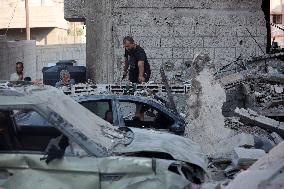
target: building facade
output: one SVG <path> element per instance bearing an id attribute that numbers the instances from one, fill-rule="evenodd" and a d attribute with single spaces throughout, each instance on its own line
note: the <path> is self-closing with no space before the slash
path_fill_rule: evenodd
<path id="1" fill-rule="evenodd" d="M 272 42 L 274 37 L 275 38 L 275 42 L 277 42 L 279 46 L 279 47 L 284 48 L 284 26 L 283 28 L 284 22 L 284 0 L 271 0 L 270 3 L 270 22 L 272 23 L 271 28 L 271 38 Z"/>
<path id="2" fill-rule="evenodd" d="M 31 40 L 35 40 L 37 45 L 65 44 L 68 43 L 82 43 L 84 35 L 76 36 L 78 35 L 73 36 L 68 33 L 72 28 L 64 18 L 64 0 L 29 0 L 30 18 Z M 26 38 L 25 31 L 26 24 L 25 15 L 25 1 L 19 0 L 0 0 L 0 35 L 6 35 L 8 40 L 23 40 Z"/>

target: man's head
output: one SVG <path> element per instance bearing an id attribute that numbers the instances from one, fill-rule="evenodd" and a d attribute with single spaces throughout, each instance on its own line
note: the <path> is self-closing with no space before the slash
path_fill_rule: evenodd
<path id="1" fill-rule="evenodd" d="M 17 62 L 16 65 L 16 71 L 18 75 L 22 74 L 23 73 L 24 65 L 23 67 L 23 62 Z"/>
<path id="2" fill-rule="evenodd" d="M 132 37 L 128 36 L 127 36 L 125 37 L 124 37 L 123 41 L 123 45 L 126 50 L 130 51 L 136 48 L 135 42 L 134 41 Z"/>
<path id="3" fill-rule="evenodd" d="M 60 78 L 64 83 L 68 83 L 70 80 L 70 72 L 69 74 L 68 70 L 61 70 L 60 74 Z"/>

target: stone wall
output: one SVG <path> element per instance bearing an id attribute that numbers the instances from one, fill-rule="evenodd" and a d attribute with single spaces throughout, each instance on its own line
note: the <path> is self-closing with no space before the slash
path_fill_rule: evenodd
<path id="1" fill-rule="evenodd" d="M 85 19 L 87 17 L 89 8 L 91 7 L 87 6 L 86 0 L 67 0 L 65 1 L 64 2 L 64 18 L 71 21 L 81 21 Z"/>
<path id="2" fill-rule="evenodd" d="M 175 65 L 175 69 L 180 69 L 182 64 L 190 62 L 196 54 L 203 52 L 208 53 L 216 67 L 220 67 L 227 64 L 240 56 L 245 58 L 262 54 L 262 52 L 250 34 L 251 34 L 265 52 L 266 46 L 267 30 L 265 24 L 265 19 L 264 14 L 261 8 L 262 1 L 256 0 L 231 0 L 227 1 L 223 0 L 208 0 L 194 1 L 186 0 L 182 1 L 178 0 L 145 0 L 141 1 L 135 0 L 115 0 L 111 1 L 87 0 L 66 0 L 65 3 L 69 5 L 69 9 L 65 9 L 65 17 L 75 15 L 76 7 L 70 8 L 73 1 L 86 7 L 77 9 L 79 16 L 85 15 L 87 26 L 87 67 L 90 69 L 89 76 L 99 82 L 107 83 L 120 81 L 122 68 L 123 56 L 122 40 L 124 36 L 129 35 L 133 36 L 137 43 L 141 45 L 145 50 L 149 58 L 152 69 L 152 79 L 159 82 L 160 78 L 158 70 L 161 65 L 165 63 Z M 82 12 L 89 13 L 84 15 Z"/>
<path id="3" fill-rule="evenodd" d="M 208 53 L 214 64 L 218 67 L 225 65 L 234 60 L 240 55 L 245 58 L 262 54 L 262 52 L 254 41 L 250 34 L 250 32 L 265 52 L 266 48 L 266 31 L 264 15 L 261 9 L 261 1 L 257 0 L 244 1 L 240 0 L 194 1 L 174 1 L 170 0 L 166 1 L 152 0 L 141 1 L 131 0 L 117 0 L 114 5 L 114 14 L 115 18 L 114 23 L 114 37 L 117 44 L 115 44 L 115 60 L 118 62 L 122 60 L 122 56 L 123 50 L 121 46 L 123 36 L 128 35 L 133 36 L 137 43 L 144 47 L 149 58 L 153 70 L 152 79 L 159 81 L 158 69 L 164 63 L 173 63 L 178 70 L 179 65 L 184 63 L 193 59 L 194 55 L 203 52 Z"/>

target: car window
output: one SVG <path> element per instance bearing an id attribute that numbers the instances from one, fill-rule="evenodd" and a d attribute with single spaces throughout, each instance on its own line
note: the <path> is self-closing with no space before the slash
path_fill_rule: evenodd
<path id="1" fill-rule="evenodd" d="M 108 121 L 108 122 L 112 123 L 112 110 L 111 101 L 109 100 L 100 100 L 96 101 L 92 100 L 94 101 L 90 101 L 80 102 L 81 106 L 82 105 L 86 108 L 88 109 L 95 114 L 103 119 Z"/>
<path id="2" fill-rule="evenodd" d="M 10 111 L 2 110 L 0 108 L 0 151 L 18 151 L 22 153 L 26 151 L 38 153 L 44 153 L 51 144 L 51 143 L 59 146 L 61 150 L 65 150 L 65 155 L 70 156 L 78 156 L 87 155 L 87 153 L 78 145 L 74 142 L 70 141 L 66 136 L 50 123 L 36 111 L 28 109 L 14 110 Z"/>
<path id="3" fill-rule="evenodd" d="M 147 104 L 143 103 L 124 101 L 120 101 L 120 110 L 121 112 L 126 126 L 135 127 L 142 127 L 160 129 L 168 129 L 174 122 L 174 120 L 167 115 L 161 111 Z"/>
<path id="4" fill-rule="evenodd" d="M 17 126 L 51 126 L 51 124 L 39 114 L 36 112 L 32 110 L 24 110 L 18 111 L 20 110 L 14 110 L 13 113 L 15 120 Z"/>

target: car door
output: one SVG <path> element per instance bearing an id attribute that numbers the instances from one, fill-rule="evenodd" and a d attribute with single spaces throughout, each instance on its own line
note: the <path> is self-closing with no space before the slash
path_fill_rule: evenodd
<path id="1" fill-rule="evenodd" d="M 62 158 L 53 160 L 47 164 L 43 158 L 45 153 L 43 145 L 46 149 L 49 144 L 47 138 L 55 140 L 63 134 L 54 127 L 54 132 L 44 134 L 42 141 L 37 135 L 42 135 L 44 131 L 51 130 L 45 127 L 53 127 L 53 125 L 46 120 L 47 126 L 42 125 L 40 126 L 33 125 L 26 120 L 25 125 L 18 125 L 19 123 L 15 118 L 15 112 L 31 112 L 40 114 L 35 109 L 22 109 L 4 110 L 0 108 L 0 179 L 0 186 L 9 189 L 17 189 L 15 188 L 28 189 L 37 188 L 44 189 L 61 189 L 80 188 L 93 189 L 100 188 L 100 181 L 97 157 L 88 157 L 88 153 L 86 152 L 78 145 L 69 139 L 67 148 L 65 150 L 65 154 Z M 9 148 L 2 145 L 3 144 L 9 144 Z M 24 127 L 28 127 L 28 131 Z M 45 119 L 43 116 L 41 119 Z"/>

